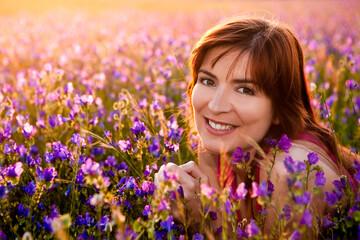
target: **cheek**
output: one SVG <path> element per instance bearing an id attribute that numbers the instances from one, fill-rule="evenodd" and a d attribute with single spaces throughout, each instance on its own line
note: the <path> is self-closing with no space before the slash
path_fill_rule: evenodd
<path id="1" fill-rule="evenodd" d="M 196 114 L 196 112 L 199 112 L 206 104 L 206 95 L 200 86 L 196 84 L 193 89 L 191 98 L 192 100 L 192 105 L 194 114 Z"/>

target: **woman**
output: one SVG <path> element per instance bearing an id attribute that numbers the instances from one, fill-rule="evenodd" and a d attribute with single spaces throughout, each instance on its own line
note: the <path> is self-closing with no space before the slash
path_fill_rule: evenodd
<path id="1" fill-rule="evenodd" d="M 323 201 L 325 192 L 333 190 L 332 182 L 342 175 L 337 147 L 330 130 L 320 125 L 311 106 L 308 85 L 304 73 L 304 62 L 303 55 L 299 42 L 287 26 L 271 21 L 255 18 L 237 18 L 222 23 L 209 30 L 196 45 L 192 52 L 190 63 L 193 78 L 188 87 L 188 95 L 190 99 L 191 114 L 201 141 L 199 152 L 199 166 L 192 162 L 179 166 L 170 163 L 156 174 L 156 181 L 162 179 L 164 169 L 178 172 L 178 184 L 183 187 L 185 196 L 194 210 L 200 204 L 194 193 L 199 191 L 199 179 L 220 192 L 221 188 L 218 177 L 219 155 L 223 155 L 231 169 L 228 180 L 236 185 L 245 181 L 250 188 L 246 173 L 232 165 L 232 154 L 237 147 L 250 152 L 251 165 L 254 166 L 253 172 L 257 177 L 256 181 L 261 182 L 267 180 L 267 166 L 271 164 L 265 159 L 261 160 L 251 140 L 256 141 L 265 151 L 270 147 L 265 143 L 266 138 L 280 139 L 284 133 L 294 142 L 288 153 L 277 155 L 270 179 L 275 187 L 272 196 L 287 196 L 287 180 L 288 175 L 283 163 L 285 156 L 289 155 L 296 160 L 305 160 L 310 152 L 318 152 L 320 158 L 318 163 L 323 169 L 327 180 L 319 195 L 310 202 L 310 208 L 316 206 L 313 212 L 321 216 L 329 211 L 327 203 Z M 242 218 L 252 218 L 258 209 L 253 199 L 247 198 L 239 211 Z M 274 222 L 275 214 L 269 207 L 265 230 L 268 231 Z M 342 163 L 347 171 L 351 171 L 351 162 L 347 154 Z M 282 207 L 285 203 L 285 197 L 274 200 Z M 316 176 L 310 175 L 309 186 L 313 185 Z M 220 220 L 213 224 L 214 231 L 221 225 Z M 192 216 L 195 220 L 199 214 L 195 212 Z"/>

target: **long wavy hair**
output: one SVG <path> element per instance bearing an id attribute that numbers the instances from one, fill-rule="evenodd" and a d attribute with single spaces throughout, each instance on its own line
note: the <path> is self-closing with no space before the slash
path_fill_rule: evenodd
<path id="1" fill-rule="evenodd" d="M 302 50 L 298 40 L 286 24 L 259 18 L 233 18 L 225 21 L 212 28 L 198 41 L 193 50 L 189 62 L 191 71 L 192 79 L 188 86 L 187 93 L 189 98 L 191 114 L 193 118 L 193 109 L 191 96 L 194 87 L 197 81 L 199 69 L 208 50 L 222 46 L 227 46 L 226 50 L 214 59 L 212 63 L 214 66 L 221 57 L 230 52 L 238 52 L 238 56 L 234 60 L 229 72 L 233 71 L 238 60 L 245 54 L 248 56 L 248 64 L 247 69 L 252 79 L 261 91 L 263 91 L 271 100 L 275 117 L 279 120 L 279 124 L 271 126 L 268 133 L 272 138 L 279 139 L 282 134 L 287 134 L 288 138 L 295 139 L 300 134 L 305 133 L 309 134 L 322 143 L 338 160 L 342 158 L 342 163 L 349 172 L 353 173 L 352 163 L 354 158 L 348 158 L 351 154 L 349 150 L 340 146 L 334 138 L 331 130 L 321 125 L 311 105 L 308 84 L 304 71 L 304 58 Z"/>

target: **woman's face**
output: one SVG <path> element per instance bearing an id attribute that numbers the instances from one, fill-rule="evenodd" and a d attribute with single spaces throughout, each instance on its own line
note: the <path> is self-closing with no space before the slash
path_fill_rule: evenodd
<path id="1" fill-rule="evenodd" d="M 224 47 L 217 47 L 207 52 L 198 73 L 198 78 L 192 93 L 192 99 L 195 122 L 199 135 L 206 150 L 216 153 L 231 153 L 238 147 L 248 150 L 251 146 L 249 139 L 250 138 L 258 142 L 264 138 L 272 123 L 278 123 L 274 119 L 271 100 L 261 91 L 257 88 L 249 75 L 246 75 L 246 69 L 248 57 L 246 54 L 242 55 L 232 72 L 227 76 L 230 68 L 239 52 L 231 52 L 221 57 L 216 63 L 212 69 L 212 60 L 227 49 Z"/>

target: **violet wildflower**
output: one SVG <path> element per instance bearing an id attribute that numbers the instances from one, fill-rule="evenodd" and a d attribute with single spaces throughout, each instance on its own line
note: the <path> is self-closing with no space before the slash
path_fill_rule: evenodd
<path id="1" fill-rule="evenodd" d="M 354 90 L 359 88 L 359 84 L 353 79 L 350 79 L 345 82 L 346 87 L 350 89 L 350 90 Z"/>
<path id="2" fill-rule="evenodd" d="M 244 158 L 245 162 L 249 162 L 250 158 L 250 153 L 248 150 L 244 156 Z"/>
<path id="3" fill-rule="evenodd" d="M 99 163 L 95 162 L 92 161 L 91 158 L 88 158 L 85 163 L 81 167 L 81 171 L 82 169 L 83 174 L 93 176 L 100 175 L 101 171 Z"/>
<path id="4" fill-rule="evenodd" d="M 78 236 L 78 240 L 88 240 L 89 238 L 87 232 L 87 231 L 85 228 L 84 231 L 80 234 Z"/>
<path id="5" fill-rule="evenodd" d="M 33 182 L 29 182 L 28 186 L 25 188 L 25 191 L 28 195 L 33 196 L 33 195 L 35 192 L 37 187 L 36 186 L 34 182 L 32 181 Z"/>
<path id="6" fill-rule="evenodd" d="M 58 117 L 55 115 L 51 116 L 48 117 L 48 122 L 51 128 L 55 128 L 58 124 L 59 125 Z"/>
<path id="7" fill-rule="evenodd" d="M 166 230 L 168 231 L 166 232 L 170 232 L 172 227 L 174 223 L 173 220 L 173 216 L 171 215 L 167 218 L 168 219 L 161 222 L 161 227 Z"/>
<path id="8" fill-rule="evenodd" d="M 247 235 L 246 231 L 244 231 L 241 227 L 237 227 L 237 231 L 236 229 L 237 233 L 237 238 L 241 239 L 242 238 L 248 238 L 248 233 Z"/>
<path id="9" fill-rule="evenodd" d="M 135 120 L 134 124 L 132 125 L 134 126 L 129 129 L 134 133 L 134 135 L 137 137 L 146 130 L 146 128 L 143 122 L 139 121 L 140 120 Z"/>
<path id="10" fill-rule="evenodd" d="M 68 197 L 71 191 L 72 185 L 70 184 L 68 189 L 65 193 L 65 196 Z"/>
<path id="11" fill-rule="evenodd" d="M 58 213 L 58 209 L 57 209 L 55 204 L 54 203 L 51 207 L 52 209 L 50 214 L 50 218 L 52 219 L 60 216 L 59 211 Z"/>
<path id="12" fill-rule="evenodd" d="M 146 205 L 144 208 L 144 211 L 143 209 L 142 213 L 147 219 L 152 213 L 150 205 Z"/>
<path id="13" fill-rule="evenodd" d="M 325 217 L 322 218 L 323 222 L 322 226 L 325 228 L 330 228 L 335 226 L 335 223 L 331 221 L 330 221 Z"/>
<path id="14" fill-rule="evenodd" d="M 179 143 L 174 144 L 168 141 L 165 141 L 164 143 L 165 149 L 169 150 L 171 152 L 177 152 L 179 149 Z"/>
<path id="15" fill-rule="evenodd" d="M 302 234 L 297 230 L 295 230 L 290 237 L 291 240 L 300 239 L 302 238 Z"/>
<path id="16" fill-rule="evenodd" d="M 7 188 L 5 186 L 1 185 L 0 186 L 0 199 L 4 198 L 5 199 L 8 192 Z"/>
<path id="17" fill-rule="evenodd" d="M 307 156 L 308 160 L 311 165 L 313 165 L 317 163 L 319 159 L 317 152 L 311 152 L 313 153 L 309 153 Z"/>
<path id="18" fill-rule="evenodd" d="M 306 191 L 303 195 L 296 195 L 294 196 L 294 200 L 296 204 L 306 205 L 306 204 L 310 203 L 311 199 L 310 197 L 310 193 Z"/>
<path id="19" fill-rule="evenodd" d="M 310 212 L 309 209 L 305 209 L 303 213 L 303 215 L 299 223 L 302 225 L 305 225 L 309 227 L 312 227 L 312 222 L 313 216 Z"/>
<path id="20" fill-rule="evenodd" d="M 212 220 L 215 221 L 217 218 L 217 213 L 214 211 L 209 211 L 209 215 Z"/>
<path id="21" fill-rule="evenodd" d="M 11 165 L 6 169 L 5 174 L 8 176 L 6 177 L 15 178 L 20 178 L 21 175 L 23 171 L 23 166 L 22 162 L 18 162 L 13 165 Z"/>
<path id="22" fill-rule="evenodd" d="M 206 198 L 211 199 L 214 194 L 215 194 L 215 190 L 211 187 L 205 183 L 202 183 L 200 187 L 201 187 L 201 194 L 205 196 Z"/>
<path id="23" fill-rule="evenodd" d="M 329 204 L 327 205 L 332 206 L 337 203 L 338 199 L 337 194 L 335 193 L 326 192 L 325 195 L 325 201 Z"/>
<path id="24" fill-rule="evenodd" d="M 160 141 L 156 138 L 155 138 L 152 143 L 148 145 L 148 149 L 149 153 L 151 153 L 154 157 L 158 158 L 159 157 L 161 153 L 160 152 Z"/>
<path id="25" fill-rule="evenodd" d="M 249 238 L 250 237 L 257 235 L 259 232 L 260 231 L 258 227 L 252 218 L 251 220 L 250 218 L 250 223 L 247 225 L 245 230 Z"/>
<path id="26" fill-rule="evenodd" d="M 270 196 L 272 192 L 268 190 L 267 183 L 267 181 L 263 181 L 259 186 L 254 180 L 252 183 L 252 191 L 251 198 L 260 197 Z"/>
<path id="27" fill-rule="evenodd" d="M 80 105 L 91 105 L 93 103 L 94 99 L 92 95 L 82 95 L 80 98 Z"/>
<path id="28" fill-rule="evenodd" d="M 68 82 L 65 86 L 64 89 L 64 93 L 67 94 L 72 94 L 74 90 L 73 84 L 72 82 Z"/>
<path id="29" fill-rule="evenodd" d="M 291 143 L 291 139 L 288 138 L 286 134 L 285 135 L 284 133 L 278 143 L 279 150 L 280 149 L 286 152 L 287 153 L 289 153 L 289 150 L 292 145 Z"/>
<path id="30" fill-rule="evenodd" d="M 47 216 L 49 215 L 47 215 L 43 218 L 43 222 L 44 230 L 46 231 L 50 231 L 48 232 L 54 233 L 53 229 L 52 228 L 52 219 Z"/>
<path id="31" fill-rule="evenodd" d="M 11 145 L 5 144 L 4 147 L 4 152 L 5 154 L 9 154 L 13 152 L 13 149 L 9 146 Z"/>
<path id="32" fill-rule="evenodd" d="M 247 196 L 248 191 L 245 187 L 245 183 L 243 182 L 239 184 L 236 190 L 235 195 L 235 199 L 245 199 L 246 194 Z"/>
<path id="33" fill-rule="evenodd" d="M 234 164 L 242 162 L 243 156 L 244 156 L 243 153 L 243 149 L 239 147 L 237 147 L 233 153 L 232 155 L 233 159 L 233 160 L 232 164 Z"/>
<path id="34" fill-rule="evenodd" d="M 152 171 L 149 165 L 146 165 L 145 168 L 143 175 L 145 177 L 149 177 Z"/>
<path id="35" fill-rule="evenodd" d="M 100 230 L 102 233 L 105 229 L 106 224 L 109 222 L 109 217 L 110 216 L 106 215 L 105 216 L 104 215 L 96 225 L 99 230 L 100 228 Z"/>
<path id="36" fill-rule="evenodd" d="M 163 199 L 162 198 L 158 207 L 158 211 L 169 210 L 170 210 L 170 204 L 167 200 Z"/>
<path id="37" fill-rule="evenodd" d="M 30 212 L 29 208 L 25 208 L 20 202 L 17 206 L 17 215 L 23 217 L 27 217 L 30 213 Z"/>
<path id="38" fill-rule="evenodd" d="M 119 148 L 124 152 L 125 152 L 131 149 L 132 147 L 131 142 L 129 137 L 128 136 L 127 140 L 119 140 L 117 144 L 118 144 Z"/>
<path id="39" fill-rule="evenodd" d="M 340 179 L 341 180 L 336 180 L 332 182 L 336 189 L 341 191 L 342 189 L 346 188 L 346 179 L 343 175 Z"/>
<path id="40" fill-rule="evenodd" d="M 178 194 L 179 192 L 180 198 L 184 199 L 182 198 L 184 198 L 184 194 L 183 187 L 182 188 L 181 184 L 177 190 Z"/>
<path id="41" fill-rule="evenodd" d="M 141 186 L 141 190 L 146 194 L 152 196 L 154 194 L 156 187 L 155 183 L 154 182 L 144 181 L 143 181 Z"/>
<path id="42" fill-rule="evenodd" d="M 266 138 L 264 139 L 265 141 L 270 147 L 275 148 L 277 144 L 277 141 L 274 139 L 270 138 Z"/>
<path id="43" fill-rule="evenodd" d="M 229 215 L 231 215 L 232 214 L 231 209 L 232 204 L 231 203 L 230 199 L 227 199 L 224 205 L 225 205 L 225 212 Z"/>
<path id="44" fill-rule="evenodd" d="M 197 233 L 193 236 L 193 240 L 204 240 L 204 236 L 199 233 Z"/>
<path id="45" fill-rule="evenodd" d="M 25 138 L 29 139 L 32 135 L 33 133 L 34 127 L 28 123 L 25 123 L 22 128 L 22 133 L 25 137 Z"/>
<path id="46" fill-rule="evenodd" d="M 283 208 L 282 210 L 284 213 L 283 217 L 284 215 L 286 219 L 289 219 L 291 215 L 291 210 L 290 205 L 286 204 Z"/>
<path id="47" fill-rule="evenodd" d="M 7 236 L 5 233 L 0 230 L 0 240 L 6 240 Z"/>
<path id="48" fill-rule="evenodd" d="M 322 171 L 318 171 L 320 172 L 316 172 L 316 177 L 314 185 L 317 186 L 321 185 L 324 186 L 326 181 L 326 178 L 324 176 L 324 172 Z"/>

